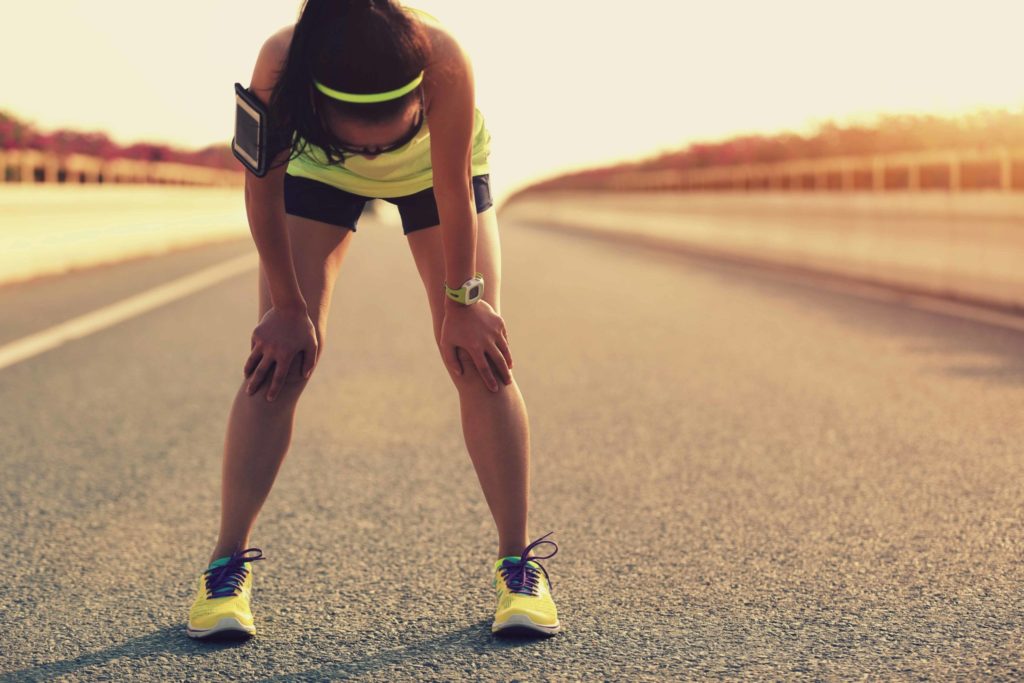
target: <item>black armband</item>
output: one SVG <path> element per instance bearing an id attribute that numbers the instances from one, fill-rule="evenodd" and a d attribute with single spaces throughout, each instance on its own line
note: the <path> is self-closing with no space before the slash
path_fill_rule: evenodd
<path id="1" fill-rule="evenodd" d="M 269 169 L 270 161 L 283 150 L 291 146 L 291 135 L 283 130 L 278 130 L 270 119 L 267 107 L 247 89 L 236 81 L 235 85 L 236 104 L 235 131 L 231 146 L 232 152 L 237 159 L 256 176 L 263 177 Z"/>

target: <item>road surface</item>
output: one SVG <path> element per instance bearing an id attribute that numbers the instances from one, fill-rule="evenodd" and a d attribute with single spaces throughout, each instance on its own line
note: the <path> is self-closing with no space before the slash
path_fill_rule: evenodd
<path id="1" fill-rule="evenodd" d="M 226 421 L 256 320 L 256 268 L 0 370 L 3 480 L 0 489 L 0 680 L 401 680 L 962 679 L 1019 679 L 1023 674 L 1024 573 L 1020 564 L 1024 491 L 1024 333 L 789 280 L 780 274 L 574 236 L 535 225 L 503 224 L 503 313 L 533 430 L 531 538 L 552 530 L 560 552 L 546 562 L 565 631 L 547 640 L 498 640 L 491 636 L 494 529 L 462 440 L 456 395 L 434 345 L 425 297 L 399 226 L 373 219 L 362 222 L 338 282 L 325 354 L 299 405 L 293 445 L 252 539 L 269 558 L 255 567 L 257 638 L 244 643 L 196 643 L 183 634 L 188 604 L 216 532 L 220 459 Z M 0 288 L 0 345 L 255 250 L 250 239 Z M 395 278 L 395 296 L 384 302 L 356 291 L 383 271 Z"/>

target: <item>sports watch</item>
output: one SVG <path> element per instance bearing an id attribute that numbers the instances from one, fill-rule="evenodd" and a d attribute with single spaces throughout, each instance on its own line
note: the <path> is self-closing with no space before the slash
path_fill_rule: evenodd
<path id="1" fill-rule="evenodd" d="M 483 273 L 477 272 L 475 276 L 465 281 L 460 288 L 450 288 L 445 281 L 445 290 L 448 298 L 459 303 L 466 305 L 472 304 L 481 299 L 484 289 Z"/>

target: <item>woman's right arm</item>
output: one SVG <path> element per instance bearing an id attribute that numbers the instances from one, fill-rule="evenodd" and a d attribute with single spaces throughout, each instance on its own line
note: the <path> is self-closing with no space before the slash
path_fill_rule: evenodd
<path id="1" fill-rule="evenodd" d="M 267 400 L 273 400 L 284 385 L 296 354 L 303 353 L 301 372 L 304 378 L 310 377 L 318 356 L 317 330 L 308 315 L 307 304 L 301 292 L 294 268 L 289 237 L 286 229 L 283 184 L 290 148 L 286 148 L 277 154 L 265 176 L 259 177 L 245 169 L 245 202 L 249 225 L 270 290 L 271 307 L 253 331 L 252 349 L 242 371 L 249 379 L 247 393 L 254 394 L 272 371 L 273 376 L 266 394 Z M 265 106 L 269 103 L 270 96 L 287 55 L 291 32 L 284 29 L 269 38 L 264 44 L 257 59 L 249 89 Z"/>
<path id="2" fill-rule="evenodd" d="M 287 164 L 283 163 L 291 150 L 286 148 L 272 160 L 270 170 L 260 178 L 247 169 L 245 173 L 245 202 L 251 232 L 269 283 L 274 308 L 306 310 L 306 303 L 299 288 L 293 264 L 290 243 L 286 232 L 283 182 Z M 279 31 L 265 42 L 258 56 L 249 90 L 265 105 L 269 104 L 270 95 L 287 55 L 289 34 Z"/>

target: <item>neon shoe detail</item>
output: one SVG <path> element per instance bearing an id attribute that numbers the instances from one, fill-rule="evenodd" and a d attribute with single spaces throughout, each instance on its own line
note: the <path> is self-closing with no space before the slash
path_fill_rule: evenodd
<path id="1" fill-rule="evenodd" d="M 559 550 L 555 541 L 543 540 L 553 532 L 549 532 L 526 546 L 521 554 L 502 557 L 495 561 L 493 585 L 496 591 L 497 606 L 494 620 L 491 627 L 492 634 L 501 631 L 535 632 L 552 635 L 560 631 L 561 626 L 551 594 L 551 584 L 546 569 L 536 560 L 552 558 Z M 536 545 L 545 543 L 551 544 L 556 549 L 547 556 L 531 556 L 530 552 Z"/>
<path id="2" fill-rule="evenodd" d="M 265 559 L 260 548 L 248 548 L 211 562 L 209 567 L 199 576 L 196 595 L 190 610 L 186 633 L 193 638 L 203 638 L 217 634 L 240 635 L 255 635 L 256 631 L 250 606 L 253 584 L 252 562 Z"/>

